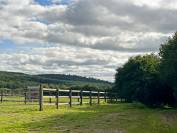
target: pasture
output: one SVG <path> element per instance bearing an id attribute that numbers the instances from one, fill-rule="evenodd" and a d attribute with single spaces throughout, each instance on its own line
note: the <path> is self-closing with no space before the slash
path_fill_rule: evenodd
<path id="1" fill-rule="evenodd" d="M 17 103 L 5 102 L 0 104 L 0 133 L 35 133 L 68 133 L 87 133 L 91 132 L 96 133 L 176 133 L 177 129 L 177 110 L 173 109 L 149 109 L 142 105 L 136 104 L 119 103 L 117 104 L 109 104 L 103 103 L 99 105 L 95 104 L 91 106 L 86 104 L 81 106 L 75 105 L 71 108 L 67 105 L 59 106 L 58 110 L 53 106 L 44 105 L 44 111 L 38 111 L 38 105 L 32 105 L 21 103 Z"/>

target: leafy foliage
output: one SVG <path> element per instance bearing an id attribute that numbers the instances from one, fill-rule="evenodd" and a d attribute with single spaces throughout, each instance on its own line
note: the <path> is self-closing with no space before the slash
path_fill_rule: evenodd
<path id="1" fill-rule="evenodd" d="M 173 37 L 169 38 L 168 41 L 161 45 L 160 52 L 159 54 L 161 58 L 161 64 L 160 69 L 161 73 L 161 77 L 163 81 L 168 83 L 169 86 L 173 88 L 175 97 L 176 97 L 176 101 L 177 99 L 177 32 L 176 32 Z"/>
<path id="2" fill-rule="evenodd" d="M 160 80 L 159 75 L 160 58 L 157 56 L 153 54 L 149 55 L 141 56 L 138 56 L 130 58 L 128 62 L 122 67 L 117 69 L 116 78 L 114 89 L 115 92 L 118 92 L 119 97 L 129 102 L 136 101 L 138 101 L 152 107 L 156 106 L 160 106 L 166 104 L 172 104 L 174 100 L 173 97 L 171 88 L 169 87 Z"/>

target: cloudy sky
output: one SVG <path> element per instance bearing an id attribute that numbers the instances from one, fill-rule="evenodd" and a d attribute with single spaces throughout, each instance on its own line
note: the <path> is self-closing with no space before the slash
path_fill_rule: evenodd
<path id="1" fill-rule="evenodd" d="M 114 80 L 115 69 L 125 63 L 130 56 L 154 52 L 157 52 L 161 43 L 165 41 L 169 36 L 177 30 L 177 0 L 0 0 L 0 71 L 11 71 L 22 72 L 30 74 L 47 73 L 55 73 L 74 74 L 102 79 L 112 81 Z"/>

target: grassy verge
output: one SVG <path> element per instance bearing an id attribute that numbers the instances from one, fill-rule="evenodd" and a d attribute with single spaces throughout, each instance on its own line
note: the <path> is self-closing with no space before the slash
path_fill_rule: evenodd
<path id="1" fill-rule="evenodd" d="M 21 104 L 21 105 L 6 103 L 2 103 L 4 104 L 0 104 L 0 133 L 12 132 L 13 133 L 48 133 L 58 132 L 65 133 L 87 133 L 91 132 L 100 133 L 177 133 L 177 110 L 171 109 L 150 109 L 145 107 L 141 105 L 133 104 L 125 104 L 125 103 L 110 105 L 105 104 L 99 105 L 94 105 L 90 107 L 89 105 L 77 106 L 73 106 L 71 109 L 67 106 L 60 106 L 60 110 L 55 110 L 55 106 L 45 106 L 45 110 L 41 112 L 38 111 L 38 106 L 34 105 L 25 105 Z"/>

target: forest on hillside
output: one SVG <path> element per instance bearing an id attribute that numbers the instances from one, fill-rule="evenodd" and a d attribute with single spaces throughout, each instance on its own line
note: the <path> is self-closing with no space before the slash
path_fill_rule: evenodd
<path id="1" fill-rule="evenodd" d="M 54 74 L 28 75 L 29 74 L 10 72 L 2 72 L 1 70 L 0 75 L 0 88 L 19 89 L 23 89 L 27 87 L 28 86 L 32 86 L 42 84 L 45 86 L 54 87 L 58 87 L 63 88 L 72 87 L 76 89 L 80 89 L 84 88 L 86 89 L 101 90 L 105 90 L 111 88 L 112 84 L 110 82 L 92 78 L 88 78 L 74 75 Z"/>

